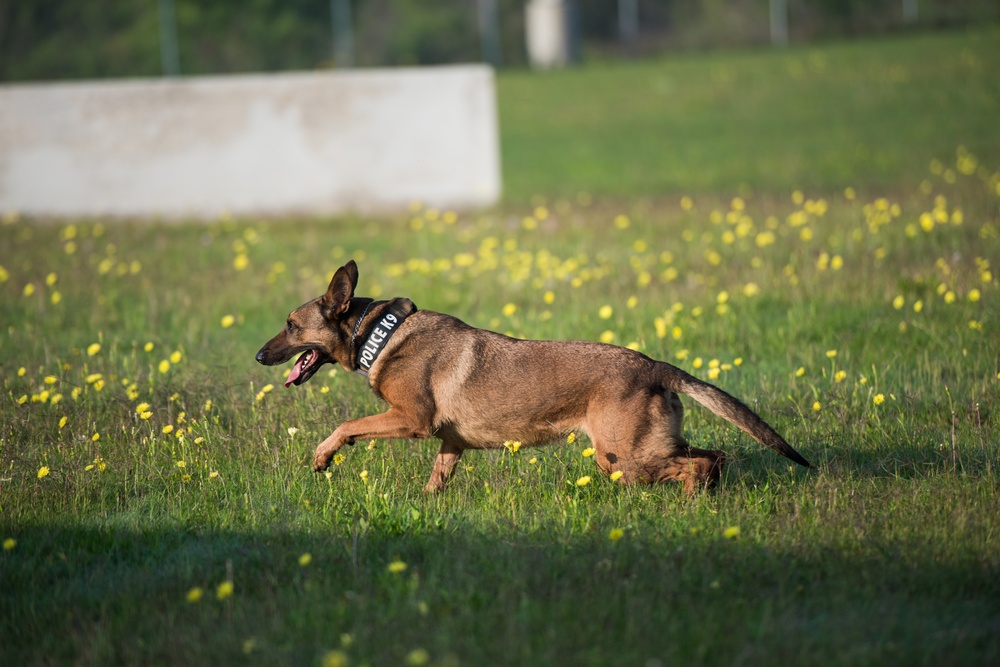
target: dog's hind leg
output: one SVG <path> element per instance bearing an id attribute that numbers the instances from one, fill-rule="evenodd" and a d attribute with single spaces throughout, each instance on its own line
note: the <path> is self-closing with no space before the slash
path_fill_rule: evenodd
<path id="1" fill-rule="evenodd" d="M 450 438 L 442 441 L 439 452 L 436 456 L 431 476 L 424 489 L 425 492 L 432 493 L 443 491 L 448 480 L 452 475 L 456 466 L 465 449 Z"/>
<path id="2" fill-rule="evenodd" d="M 608 474 L 621 470 L 621 483 L 677 481 L 682 482 L 686 493 L 692 495 L 702 488 L 709 488 L 719 480 L 725 457 L 722 452 L 692 448 L 682 435 L 683 407 L 675 392 L 666 392 L 645 396 L 637 395 L 609 411 L 595 410 L 588 414 L 589 433 L 595 444 L 597 464 Z"/>
<path id="3" fill-rule="evenodd" d="M 679 481 L 683 483 L 686 495 L 693 496 L 697 491 L 714 487 L 720 479 L 722 468 L 726 460 L 724 453 L 720 451 L 699 449 L 690 446 L 687 450 L 679 452 L 668 458 L 653 481 Z"/>

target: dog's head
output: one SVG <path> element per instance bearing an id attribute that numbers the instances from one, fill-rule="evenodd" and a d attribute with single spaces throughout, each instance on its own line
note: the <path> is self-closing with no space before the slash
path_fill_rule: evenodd
<path id="1" fill-rule="evenodd" d="M 353 331 L 347 317 L 358 279 L 357 264 L 352 259 L 336 271 L 325 294 L 304 304 L 289 314 L 284 329 L 262 347 L 255 357 L 258 362 L 267 365 L 284 364 L 296 354 L 301 353 L 286 381 L 284 386 L 298 385 L 310 379 L 324 363 L 350 364 L 346 357 L 350 352 L 350 342 Z"/>

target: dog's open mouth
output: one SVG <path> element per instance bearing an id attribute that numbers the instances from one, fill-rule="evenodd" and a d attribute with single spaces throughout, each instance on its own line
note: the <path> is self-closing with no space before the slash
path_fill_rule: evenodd
<path id="1" fill-rule="evenodd" d="M 309 349 L 299 356 L 288 376 L 284 385 L 286 388 L 293 384 L 298 385 L 308 380 L 319 368 L 322 364 L 320 352 L 316 349 Z"/>

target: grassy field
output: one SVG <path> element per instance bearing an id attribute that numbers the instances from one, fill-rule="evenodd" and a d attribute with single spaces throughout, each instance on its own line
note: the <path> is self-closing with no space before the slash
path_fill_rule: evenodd
<path id="1" fill-rule="evenodd" d="M 613 63 L 547 74 L 509 73 L 498 78 L 506 197 L 513 201 L 527 201 L 533 196 L 575 196 L 580 190 L 596 196 L 646 197 L 676 193 L 787 193 L 797 188 L 839 190 L 849 185 L 874 194 L 915 188 L 924 177 L 929 156 L 949 155 L 961 144 L 992 166 L 1000 163 L 1000 135 L 995 126 L 1000 107 L 1000 30 L 996 26 L 969 33 L 939 33 L 823 46 L 667 58 L 635 64 Z"/>
<path id="2" fill-rule="evenodd" d="M 1000 480 L 998 476 L 1000 189 L 995 121 L 927 118 L 928 142 L 913 143 L 914 114 L 871 135 L 906 157 L 882 177 L 791 132 L 777 147 L 760 140 L 762 163 L 831 164 L 815 173 L 792 169 L 757 184 L 739 147 L 712 178 L 693 170 L 674 187 L 655 164 L 637 172 L 569 171 L 543 160 L 513 191 L 546 196 L 485 212 L 457 214 L 420 208 L 398 217 L 287 221 L 221 220 L 211 224 L 132 224 L 108 221 L 28 221 L 9 214 L 0 225 L 0 657 L 4 664 L 625 665 L 687 664 L 980 665 L 1000 661 Z M 321 293 L 334 269 L 352 256 L 361 266 L 360 295 L 409 295 L 418 305 L 517 336 L 611 341 L 675 363 L 745 399 L 817 467 L 801 470 L 689 402 L 687 433 L 694 444 L 725 449 L 732 460 L 717 491 L 688 500 L 677 486 L 625 487 L 603 476 L 585 453 L 586 437 L 548 448 L 470 452 L 444 495 L 423 495 L 437 443 L 388 441 L 357 444 L 326 475 L 310 472 L 312 450 L 340 421 L 385 409 L 359 377 L 331 367 L 300 387 L 284 390 L 283 369 L 259 367 L 252 357 L 296 305 Z M 529 100 L 546 99 L 552 79 L 614 95 L 612 68 L 500 80 L 502 96 L 518 86 Z M 942 75 L 927 98 L 997 97 L 993 82 L 971 92 L 963 79 Z M 502 100 L 507 156 L 530 135 L 510 96 Z M 742 68 L 775 55 L 691 57 L 681 68 Z M 678 154 L 696 155 L 703 137 L 729 132 L 724 121 L 703 117 L 704 136 L 678 136 Z M 594 105 L 591 123 L 606 130 L 578 141 L 598 153 L 616 110 Z M 808 53 L 831 64 L 846 55 L 866 63 L 863 46 L 833 46 Z M 869 45 L 871 69 L 881 68 L 884 49 L 923 49 L 920 39 Z M 717 85 L 711 77 L 691 77 L 688 95 L 712 97 Z M 982 57 L 982 37 L 952 36 L 952 43 Z M 616 75 L 647 77 L 653 64 L 614 68 Z M 817 118 L 812 133 L 833 144 L 836 133 Z M 799 89 L 789 77 L 783 96 Z"/>

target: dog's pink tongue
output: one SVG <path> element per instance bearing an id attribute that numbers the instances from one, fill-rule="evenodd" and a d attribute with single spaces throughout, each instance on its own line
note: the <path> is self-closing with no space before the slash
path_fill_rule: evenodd
<path id="1" fill-rule="evenodd" d="M 300 377 L 305 360 L 306 355 L 303 355 L 298 359 L 286 380 L 284 385 L 287 389 L 294 381 Z"/>

